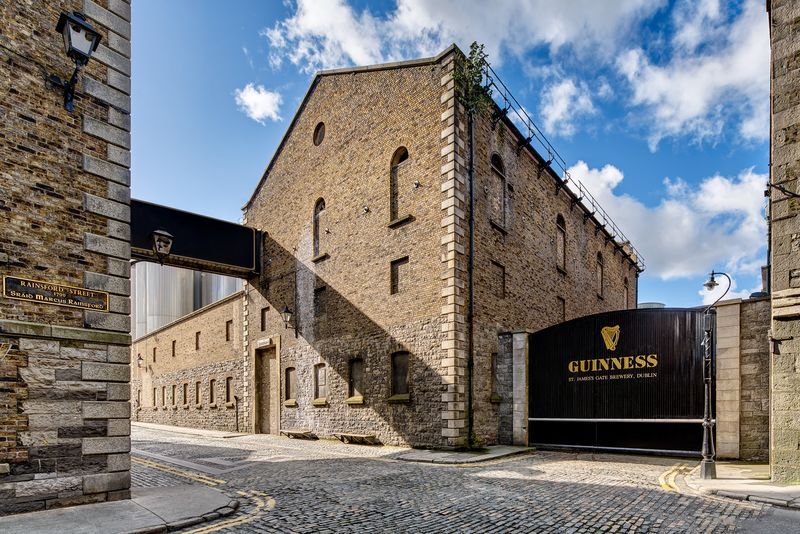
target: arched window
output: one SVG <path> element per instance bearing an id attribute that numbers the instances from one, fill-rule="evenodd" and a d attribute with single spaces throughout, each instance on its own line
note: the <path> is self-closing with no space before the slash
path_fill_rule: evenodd
<path id="1" fill-rule="evenodd" d="M 315 146 L 319 146 L 324 139 L 325 133 L 325 125 L 323 122 L 319 122 L 316 126 L 313 135 L 313 142 Z"/>
<path id="2" fill-rule="evenodd" d="M 596 275 L 596 287 L 598 297 L 603 297 L 604 275 L 604 267 L 603 258 L 602 254 L 598 252 L 597 256 Z"/>
<path id="3" fill-rule="evenodd" d="M 495 154 L 491 158 L 491 174 L 488 195 L 490 214 L 490 220 L 505 229 L 506 196 L 506 177 L 504 165 L 499 155 Z"/>
<path id="4" fill-rule="evenodd" d="M 402 164 L 408 160 L 409 154 L 406 147 L 401 146 L 395 152 L 391 159 L 390 174 L 390 220 L 393 221 L 400 218 L 401 190 L 401 186 L 403 175 L 402 168 Z"/>
<path id="5" fill-rule="evenodd" d="M 316 257 L 321 254 L 320 239 L 320 229 L 321 221 L 325 208 L 325 200 L 321 198 L 317 200 L 314 208 L 313 221 L 313 256 Z"/>
<path id="6" fill-rule="evenodd" d="M 629 285 L 628 278 L 626 277 L 623 282 L 623 305 L 626 310 L 629 306 Z"/>
<path id="7" fill-rule="evenodd" d="M 562 270 L 566 270 L 566 230 L 565 221 L 562 215 L 558 214 L 556 221 L 556 259 L 557 267 Z"/>

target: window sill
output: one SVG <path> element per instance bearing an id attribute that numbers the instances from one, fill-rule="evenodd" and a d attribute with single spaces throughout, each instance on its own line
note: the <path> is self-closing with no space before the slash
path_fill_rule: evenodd
<path id="1" fill-rule="evenodd" d="M 567 275 L 567 273 L 566 269 L 560 266 L 557 266 L 556 268 L 558 272 L 562 274 L 563 275 Z"/>
<path id="2" fill-rule="evenodd" d="M 598 301 L 599 300 L 604 300 L 604 296 L 600 294 L 597 294 Z"/>
<path id="3" fill-rule="evenodd" d="M 387 224 L 388 228 L 396 228 L 401 226 L 414 220 L 414 216 L 409 214 L 393 219 Z"/>
<path id="4" fill-rule="evenodd" d="M 210 403 L 209 406 L 209 408 L 213 409 L 217 409 L 218 407 L 219 406 L 215 403 Z"/>
<path id="5" fill-rule="evenodd" d="M 508 230 L 502 225 L 494 220 L 490 219 L 490 223 L 491 227 L 500 232 L 504 236 L 508 234 Z"/>
<path id="6" fill-rule="evenodd" d="M 225 408 L 227 409 L 231 409 L 234 408 L 235 405 L 234 402 L 226 402 L 225 404 Z"/>
<path id="7" fill-rule="evenodd" d="M 347 405 L 363 405 L 364 403 L 364 399 L 362 395 L 358 395 L 347 398 L 345 401 Z"/>
<path id="8" fill-rule="evenodd" d="M 502 402 L 502 398 L 498 394 L 494 393 L 490 396 L 489 402 L 493 404 L 498 404 Z"/>
<path id="9" fill-rule="evenodd" d="M 312 263 L 318 263 L 330 257 L 328 253 L 324 253 L 314 256 L 311 260 Z"/>
<path id="10" fill-rule="evenodd" d="M 297 407 L 298 405 L 297 401 L 294 399 L 288 399 L 283 402 L 283 406 L 286 407 Z"/>
<path id="11" fill-rule="evenodd" d="M 410 394 L 397 394 L 388 398 L 387 401 L 390 404 L 406 404 L 410 403 Z"/>
<path id="12" fill-rule="evenodd" d="M 172 405 L 172 410 L 177 410 L 178 408 L 178 406 L 176 405 Z"/>
<path id="13" fill-rule="evenodd" d="M 328 406 L 327 398 L 317 398 L 312 401 L 312 406 L 319 407 L 324 407 Z"/>
<path id="14" fill-rule="evenodd" d="M 152 409 L 154 411 L 158 411 L 159 407 L 158 409 L 158 406 L 153 406 Z"/>
<path id="15" fill-rule="evenodd" d="M 163 410 L 167 410 L 168 408 L 168 406 L 162 406 L 161 409 Z"/>
<path id="16" fill-rule="evenodd" d="M 183 403 L 182 408 L 185 410 L 189 409 L 189 405 L 188 404 L 184 404 Z"/>
<path id="17" fill-rule="evenodd" d="M 202 404 L 195 404 L 195 409 L 202 409 Z"/>

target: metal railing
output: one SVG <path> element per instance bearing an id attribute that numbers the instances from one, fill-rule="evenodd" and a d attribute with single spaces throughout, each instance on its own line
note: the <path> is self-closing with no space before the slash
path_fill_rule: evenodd
<path id="1" fill-rule="evenodd" d="M 546 159 L 546 163 L 552 168 L 560 170 L 564 186 L 568 188 L 587 212 L 603 227 L 620 246 L 635 262 L 640 271 L 645 270 L 645 264 L 642 256 L 618 226 L 584 185 L 577 179 L 570 176 L 566 162 L 549 141 L 541 130 L 531 118 L 490 65 L 486 64 L 484 71 L 484 86 L 491 90 L 492 98 L 500 108 L 501 116 L 507 116 L 519 129 L 522 134 L 526 136 L 525 141 L 533 150 Z M 513 112 L 514 117 L 509 116 Z"/>

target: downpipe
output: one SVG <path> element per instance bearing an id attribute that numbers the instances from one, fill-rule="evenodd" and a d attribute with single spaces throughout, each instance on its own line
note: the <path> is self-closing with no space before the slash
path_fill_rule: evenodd
<path id="1" fill-rule="evenodd" d="M 468 176 L 469 180 L 469 246 L 468 269 L 468 312 L 467 316 L 468 334 L 467 375 L 467 414 L 468 418 L 467 425 L 467 443 L 470 448 L 474 445 L 473 389 L 474 345 L 474 229 L 475 222 L 474 213 L 475 204 L 474 191 L 474 154 L 475 150 L 474 137 L 474 111 L 470 110 L 468 114 L 469 160 Z"/>

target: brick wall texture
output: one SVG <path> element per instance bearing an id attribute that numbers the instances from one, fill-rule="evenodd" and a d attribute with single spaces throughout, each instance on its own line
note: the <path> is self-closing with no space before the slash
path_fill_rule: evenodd
<path id="1" fill-rule="evenodd" d="M 129 261 L 130 99 L 130 3 L 81 0 L 0 2 L 0 162 L 0 274 L 110 292 L 110 313 L 0 298 L 0 513 L 11 513 L 128 497 L 129 479 Z M 81 74 L 76 88 L 74 113 L 64 110 L 62 92 L 45 87 L 46 74 L 70 77 L 75 64 L 64 53 L 62 36 L 54 30 L 61 11 L 82 11 L 101 34 L 103 44 Z"/>
<path id="2" fill-rule="evenodd" d="M 800 428 L 797 415 L 800 408 L 800 370 L 796 364 L 800 353 L 800 255 L 796 254 L 800 246 L 800 202 L 774 189 L 770 189 L 771 286 L 772 306 L 772 337 L 777 340 L 771 356 L 771 447 L 770 456 L 773 479 L 780 482 L 800 482 Z M 796 133 L 800 130 L 800 82 L 800 41 L 796 38 L 800 17 L 800 3 L 795 0 L 771 0 L 768 4 L 771 45 L 771 183 L 797 193 L 800 174 L 800 141 Z"/>

